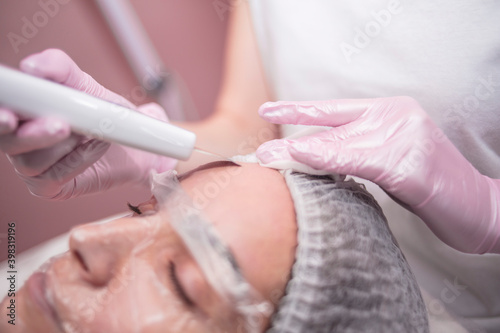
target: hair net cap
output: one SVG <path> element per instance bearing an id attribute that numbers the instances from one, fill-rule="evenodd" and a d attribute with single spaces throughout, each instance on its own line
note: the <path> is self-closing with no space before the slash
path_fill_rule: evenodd
<path id="1" fill-rule="evenodd" d="M 273 318 L 269 332 L 295 332 L 299 333 L 310 332 L 428 332 L 429 328 L 426 310 L 417 282 L 389 229 L 381 209 L 373 198 L 363 187 L 352 180 L 341 181 L 325 176 L 313 176 L 286 170 L 284 175 L 294 202 L 298 227 L 298 246 L 290 280 Z"/>

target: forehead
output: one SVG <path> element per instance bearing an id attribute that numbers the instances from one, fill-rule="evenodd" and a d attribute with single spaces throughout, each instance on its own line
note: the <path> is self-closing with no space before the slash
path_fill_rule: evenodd
<path id="1" fill-rule="evenodd" d="M 195 172 L 181 181 L 181 185 L 192 198 L 195 204 L 203 210 L 206 216 L 214 225 L 221 237 L 232 250 L 247 280 L 255 286 L 265 289 L 271 284 L 262 282 L 262 272 L 266 272 L 267 280 L 273 280 L 270 276 L 271 272 L 282 275 L 287 273 L 293 259 L 293 248 L 296 240 L 296 231 L 295 214 L 292 200 L 283 176 L 276 170 L 262 167 L 257 164 L 242 164 L 241 167 L 230 166 L 207 169 Z M 260 290 L 265 294 L 267 290 Z"/>
<path id="2" fill-rule="evenodd" d="M 260 166 L 261 165 L 250 163 L 242 163 L 240 167 L 230 162 L 217 162 L 208 164 L 180 176 L 181 185 L 194 200 L 197 205 L 204 210 L 210 210 L 214 206 L 225 211 L 229 211 L 233 208 L 241 211 L 254 210 L 257 208 L 262 209 L 269 207 L 276 207 L 279 201 L 286 201 L 289 196 L 289 192 L 283 177 L 278 171 Z"/>

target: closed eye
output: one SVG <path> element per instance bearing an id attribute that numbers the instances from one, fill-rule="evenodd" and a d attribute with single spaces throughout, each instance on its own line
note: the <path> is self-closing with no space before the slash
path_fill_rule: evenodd
<path id="1" fill-rule="evenodd" d="M 127 205 L 130 210 L 134 213 L 139 215 L 143 214 L 142 213 L 138 206 L 135 206 L 127 202 Z"/>
<path id="2" fill-rule="evenodd" d="M 191 300 L 180 283 L 177 277 L 176 271 L 176 267 L 174 263 L 170 261 L 168 269 L 169 269 L 169 276 L 171 281 L 178 296 L 184 301 L 187 306 L 191 307 L 195 306 L 194 302 Z"/>
<path id="3" fill-rule="evenodd" d="M 141 216 L 154 214 L 158 211 L 156 198 L 153 195 L 149 200 L 140 204 L 136 206 L 131 204 L 127 202 L 128 209 L 134 213 L 134 216 L 139 215 L 143 215 Z"/>

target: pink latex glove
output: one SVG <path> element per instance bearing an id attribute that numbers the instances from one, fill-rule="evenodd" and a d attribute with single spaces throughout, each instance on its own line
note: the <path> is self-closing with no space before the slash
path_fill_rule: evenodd
<path id="1" fill-rule="evenodd" d="M 47 118 L 40 118 L 28 120 L 18 117 L 14 111 L 0 108 L 0 149 L 5 152 L 18 174 L 24 181 L 32 194 L 41 197 L 60 200 L 105 190 L 118 185 L 137 183 L 147 184 L 149 172 L 153 169 L 159 172 L 171 169 L 175 166 L 176 160 L 119 145 L 88 138 L 71 132 L 69 125 L 59 119 Z M 20 65 L 21 70 L 32 75 L 54 81 L 112 102 L 136 109 L 140 112 L 164 121 L 168 121 L 166 114 L 159 105 L 152 103 L 137 108 L 130 102 L 100 85 L 90 76 L 82 71 L 63 51 L 50 49 L 41 53 L 32 55 L 24 59 Z"/>
<path id="2" fill-rule="evenodd" d="M 339 100 L 312 102 L 286 102 L 266 103 L 258 110 L 262 118 L 277 124 L 295 124 L 328 126 L 333 127 L 324 132 L 294 140 L 285 139 L 270 141 L 260 146 L 256 154 L 263 164 L 284 160 L 294 160 L 320 170 L 357 176 L 375 182 L 407 208 L 422 218 L 433 232 L 447 244 L 461 251 L 471 253 L 500 252 L 500 180 L 489 178 L 481 174 L 469 163 L 429 117 L 416 101 L 408 97 L 355 100 Z"/>

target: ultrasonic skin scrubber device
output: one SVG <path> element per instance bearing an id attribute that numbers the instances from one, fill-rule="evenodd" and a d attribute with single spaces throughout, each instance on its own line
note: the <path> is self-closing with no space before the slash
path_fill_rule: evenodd
<path id="1" fill-rule="evenodd" d="M 189 131 L 142 114 L 137 111 L 103 100 L 85 93 L 54 82 L 32 76 L 10 68 L 0 65 L 0 106 L 8 107 L 23 116 L 31 118 L 53 116 L 65 121 L 70 125 L 73 131 L 87 136 L 117 143 L 158 154 L 167 156 L 182 160 L 187 160 L 195 148 L 196 135 Z"/>

